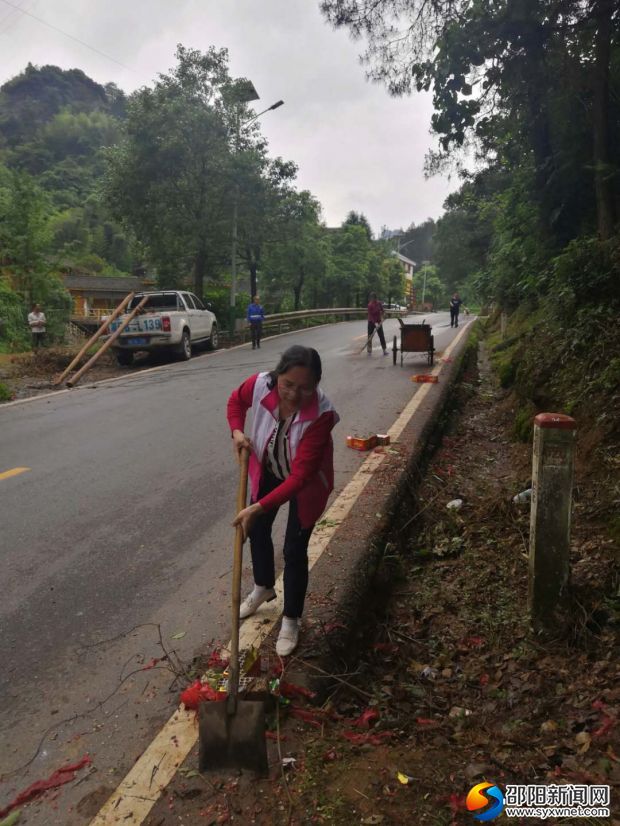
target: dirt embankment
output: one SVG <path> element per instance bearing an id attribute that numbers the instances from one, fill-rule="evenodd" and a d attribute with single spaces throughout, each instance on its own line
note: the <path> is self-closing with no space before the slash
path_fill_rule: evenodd
<path id="1" fill-rule="evenodd" d="M 620 757 L 618 629 L 620 618 L 618 547 L 609 531 L 617 504 L 618 450 L 598 439 L 595 449 L 581 433 L 576 477 L 572 555 L 573 622 L 555 640 L 532 636 L 527 621 L 527 553 L 529 509 L 510 500 L 530 483 L 530 446 L 514 439 L 515 402 L 510 392 L 497 386 L 484 352 L 479 367 L 469 366 L 457 394 L 461 405 L 410 502 L 402 504 L 418 517 L 391 539 L 378 584 L 392 583 L 384 612 L 360 618 L 360 655 L 356 667 L 346 674 L 335 661 L 332 694 L 321 707 L 293 691 L 271 719 L 271 779 L 257 783 L 245 777 L 217 781 L 188 770 L 179 774 L 147 821 L 150 826 L 184 823 L 303 824 L 471 824 L 473 820 L 465 805 L 466 794 L 477 782 L 536 784 L 610 784 L 612 809 L 620 819 Z M 448 501 L 462 499 L 460 510 L 447 509 Z"/>
<path id="2" fill-rule="evenodd" d="M 36 352 L 13 355 L 0 354 L 0 384 L 5 388 L 0 395 L 0 402 L 9 401 L 40 395 L 64 387 L 55 385 L 55 381 L 70 363 L 76 354 L 76 350 L 65 347 L 41 348 Z M 158 362 L 146 355 L 139 356 L 131 367 L 120 367 L 111 353 L 104 353 L 94 367 L 84 376 L 83 383 L 93 382 L 128 374 L 152 365 Z M 75 369 L 79 369 L 93 354 L 88 352 L 80 361 Z"/>

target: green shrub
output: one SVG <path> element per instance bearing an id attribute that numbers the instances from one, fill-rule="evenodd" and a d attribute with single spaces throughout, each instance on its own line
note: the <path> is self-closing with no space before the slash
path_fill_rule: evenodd
<path id="1" fill-rule="evenodd" d="M 533 434 L 533 419 L 537 412 L 536 408 L 531 404 L 527 404 L 518 410 L 515 416 L 513 427 L 513 431 L 515 436 L 518 440 L 526 443 L 531 441 Z"/>
<path id="2" fill-rule="evenodd" d="M 0 383 L 0 402 L 4 402 L 12 400 L 13 395 L 7 385 L 1 382 Z"/>
<path id="3" fill-rule="evenodd" d="M 552 294 L 563 319 L 571 323 L 573 312 L 582 306 L 620 304 L 620 294 L 617 286 L 620 281 L 620 240 L 616 237 L 604 242 L 596 238 L 584 238 L 575 240 L 568 244 L 564 251 L 551 261 L 552 283 Z"/>
<path id="4" fill-rule="evenodd" d="M 512 361 L 505 362 L 500 365 L 498 369 L 498 376 L 501 388 L 510 388 L 514 383 L 517 372 L 517 364 L 511 360 Z"/>

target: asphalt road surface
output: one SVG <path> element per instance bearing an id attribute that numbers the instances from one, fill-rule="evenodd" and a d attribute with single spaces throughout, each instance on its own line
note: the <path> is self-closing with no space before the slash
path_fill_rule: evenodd
<path id="1" fill-rule="evenodd" d="M 228 394 L 248 375 L 274 366 L 281 351 L 295 342 L 317 347 L 323 360 L 323 386 L 342 418 L 335 431 L 336 495 L 355 473 L 365 455 L 345 448 L 346 434 L 385 432 L 417 388 L 409 375 L 428 369 L 423 354 L 407 354 L 402 370 L 376 348 L 371 356 L 358 353 L 365 340 L 365 321 L 326 326 L 265 340 L 257 352 L 247 346 L 209 354 L 117 380 L 0 409 L 0 691 L 0 809 L 18 790 L 67 762 L 90 752 L 97 770 L 95 781 L 71 790 L 57 813 L 46 802 L 22 815 L 24 824 L 81 823 L 88 819 L 77 810 L 66 810 L 66 799 L 75 805 L 93 784 L 113 790 L 178 702 L 178 685 L 165 667 L 136 671 L 162 655 L 159 637 L 186 662 L 216 641 L 228 641 L 230 561 L 237 472 L 224 413 Z M 428 316 L 440 352 L 454 336 L 447 312 Z M 388 344 L 399 327 L 394 319 L 384 322 Z M 30 470 L 3 478 L 1 473 L 19 466 Z M 251 582 L 246 570 L 244 587 Z"/>

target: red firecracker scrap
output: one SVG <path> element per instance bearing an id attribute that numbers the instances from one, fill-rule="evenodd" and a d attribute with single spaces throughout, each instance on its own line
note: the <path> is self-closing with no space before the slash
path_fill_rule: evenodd
<path id="1" fill-rule="evenodd" d="M 80 761 L 60 768 L 56 770 L 46 779 L 36 781 L 16 796 L 16 798 L 0 811 L 0 819 L 6 817 L 10 812 L 42 794 L 46 791 L 59 787 L 74 780 L 77 772 L 84 767 L 92 764 L 91 758 L 86 754 Z"/>

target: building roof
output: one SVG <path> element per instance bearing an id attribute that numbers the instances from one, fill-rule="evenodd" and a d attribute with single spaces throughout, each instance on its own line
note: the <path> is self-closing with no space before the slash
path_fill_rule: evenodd
<path id="1" fill-rule="evenodd" d="M 99 292 L 107 292 L 125 295 L 132 291 L 141 291 L 145 288 L 143 279 L 134 276 L 114 277 L 83 275 L 61 275 L 65 289 L 85 291 L 91 290 Z"/>
<path id="2" fill-rule="evenodd" d="M 393 255 L 396 255 L 399 259 L 401 261 L 415 267 L 416 266 L 416 262 L 411 259 L 410 259 L 398 252 L 394 251 Z"/>

